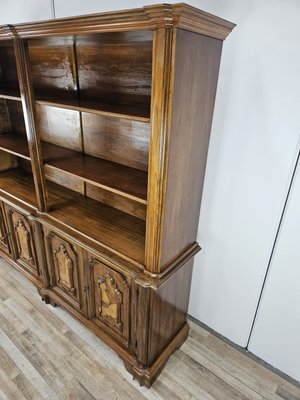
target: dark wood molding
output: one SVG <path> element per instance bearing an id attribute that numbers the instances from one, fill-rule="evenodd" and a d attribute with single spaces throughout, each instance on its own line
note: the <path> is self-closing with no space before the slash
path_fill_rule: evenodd
<path id="1" fill-rule="evenodd" d="M 61 34 L 78 34 L 96 32 L 127 31 L 134 30 L 168 28 L 181 28 L 219 39 L 224 40 L 235 26 L 235 24 L 195 8 L 184 3 L 178 4 L 164 4 L 154 5 L 132 10 L 127 10 L 67 18 L 56 19 L 54 20 L 14 25 L 19 36 L 23 39 Z M 12 37 L 8 26 L 2 26 L 0 29 L 0 39 Z"/>

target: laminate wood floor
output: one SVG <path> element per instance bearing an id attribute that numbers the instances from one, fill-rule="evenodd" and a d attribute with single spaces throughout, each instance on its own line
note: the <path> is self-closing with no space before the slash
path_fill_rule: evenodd
<path id="1" fill-rule="evenodd" d="M 186 343 L 172 356 L 159 378 L 149 390 L 139 386 L 125 369 L 122 362 L 115 353 L 93 334 L 62 309 L 44 305 L 33 285 L 16 270 L 0 258 L 0 400 L 21 400 L 25 399 L 36 400 L 46 399 L 50 400 L 73 399 L 71 400 L 153 399 L 181 400 L 190 399 L 211 400 L 215 399 L 226 400 L 300 400 L 300 389 L 275 374 L 241 352 L 192 322 L 190 336 Z"/>

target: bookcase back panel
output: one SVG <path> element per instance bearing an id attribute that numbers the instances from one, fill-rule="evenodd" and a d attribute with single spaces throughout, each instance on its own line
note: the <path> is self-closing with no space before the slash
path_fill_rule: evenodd
<path id="1" fill-rule="evenodd" d="M 4 99 L 0 99 L 0 133 L 5 133 L 11 131 L 11 122 L 9 116 L 6 100 Z"/>
<path id="2" fill-rule="evenodd" d="M 26 136 L 26 131 L 24 118 L 22 106 L 21 102 L 6 100 L 9 115 L 11 124 L 11 131 L 14 133 L 21 134 L 25 136 Z"/>
<path id="3" fill-rule="evenodd" d="M 20 157 L 17 157 L 18 161 L 18 167 L 23 170 L 28 172 L 28 173 L 32 174 L 32 169 L 31 162 Z"/>
<path id="4" fill-rule="evenodd" d="M 10 132 L 14 134 L 21 134 L 26 136 L 25 124 L 21 102 L 14 101 L 10 100 L 0 99 L 0 133 L 5 133 Z"/>
<path id="5" fill-rule="evenodd" d="M 44 141 L 74 150 L 81 151 L 82 147 L 81 142 L 80 115 L 78 111 L 69 110 L 50 106 L 38 105 L 37 104 L 36 111 L 37 118 L 36 119 L 37 127 L 41 140 Z"/>
<path id="6" fill-rule="evenodd" d="M 0 43 L 0 89 L 9 89 L 14 91 L 19 92 L 19 88 L 17 72 L 14 51 L 14 47 L 12 41 L 4 41 Z"/>
<path id="7" fill-rule="evenodd" d="M 84 142 L 84 149 L 87 154 L 102 158 L 145 171 L 147 171 L 148 165 L 149 141 L 150 128 L 148 123 L 141 122 L 124 119 L 102 116 L 96 114 L 82 113 L 82 122 Z"/>
<path id="8" fill-rule="evenodd" d="M 107 33 L 82 37 L 78 39 L 76 53 L 77 51 L 78 70 L 80 93 L 81 99 L 92 99 L 105 102 L 109 104 L 131 104 L 144 105 L 150 109 L 152 69 L 152 32 L 146 31 L 139 31 L 137 32 L 121 32 Z"/>
<path id="9" fill-rule="evenodd" d="M 58 44 L 45 42 L 44 40 L 31 40 L 29 43 L 30 68 L 31 76 L 36 98 L 77 98 L 76 67 L 74 48 L 73 43 L 69 41 Z"/>
<path id="10" fill-rule="evenodd" d="M 0 150 L 0 171 L 6 171 L 18 167 L 18 159 L 15 155 L 5 152 L 7 151 Z"/>

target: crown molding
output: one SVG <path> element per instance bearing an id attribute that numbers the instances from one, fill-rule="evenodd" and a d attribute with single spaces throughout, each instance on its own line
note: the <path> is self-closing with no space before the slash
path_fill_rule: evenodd
<path id="1" fill-rule="evenodd" d="M 235 24 L 207 13 L 183 3 L 172 4 L 164 4 L 149 6 L 137 9 L 111 12 L 66 18 L 14 25 L 13 29 L 15 33 L 12 33 L 12 26 L 8 25 L 0 27 L 0 40 L 11 39 L 16 35 L 21 38 L 25 39 L 37 37 L 60 35 L 70 35 L 90 33 L 119 31 L 142 30 L 152 30 L 166 27 L 183 29 L 219 39 L 224 40 L 234 27 Z"/>

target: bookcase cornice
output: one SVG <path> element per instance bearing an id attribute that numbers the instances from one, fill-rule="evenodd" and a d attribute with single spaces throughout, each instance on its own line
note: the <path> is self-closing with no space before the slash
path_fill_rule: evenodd
<path id="1" fill-rule="evenodd" d="M 16 32 L 20 38 L 30 38 L 63 34 L 64 35 L 69 34 L 71 35 L 95 32 L 129 31 L 136 30 L 150 30 L 168 27 L 180 28 L 222 40 L 224 40 L 234 27 L 234 24 L 223 19 L 197 9 L 184 3 L 179 3 L 175 4 L 162 4 L 147 6 L 137 9 L 91 14 L 89 15 L 48 20 L 38 22 L 19 24 L 14 25 Z M 8 25 L 0 27 L 0 40 L 8 39 L 14 37 Z"/>

